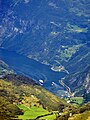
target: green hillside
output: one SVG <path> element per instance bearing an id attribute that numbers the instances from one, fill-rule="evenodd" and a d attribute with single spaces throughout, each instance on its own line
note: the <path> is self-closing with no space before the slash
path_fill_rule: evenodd
<path id="1" fill-rule="evenodd" d="M 12 118 L 18 115 L 19 114 L 21 114 L 25 112 L 21 109 L 20 111 L 20 106 L 16 106 L 19 105 L 26 106 L 26 108 L 30 108 L 34 106 L 36 106 L 36 108 L 40 108 L 39 107 L 44 110 L 43 114 L 46 110 L 47 111 L 46 113 L 52 114 L 48 112 L 57 111 L 62 111 L 62 109 L 64 109 L 67 105 L 67 103 L 63 100 L 56 96 L 44 89 L 40 86 L 37 84 L 32 80 L 26 77 L 22 76 L 15 75 L 11 74 L 13 75 L 8 75 L 6 76 L 2 79 L 0 79 L 0 107 L 1 105 L 0 110 L 1 108 L 0 113 L 0 117 L 4 120 L 4 116 L 5 118 L 5 120 Z"/>
<path id="2" fill-rule="evenodd" d="M 40 86 L 34 81 L 31 79 L 26 77 L 13 74 L 6 75 L 3 79 L 2 77 L 0 80 L 0 120 L 7 120 L 14 119 L 25 120 L 29 119 L 29 120 L 33 119 L 44 120 L 82 120 L 80 119 L 84 116 L 83 120 L 89 120 L 90 114 L 89 116 L 90 110 L 90 103 L 84 104 L 86 105 L 79 106 L 68 104 L 63 100 L 51 93 L 46 90 Z"/>
<path id="3" fill-rule="evenodd" d="M 56 120 L 90 120 L 90 103 L 88 103 L 81 106 L 82 107 L 77 107 L 73 106 L 66 108 L 62 114 L 58 116 Z"/>

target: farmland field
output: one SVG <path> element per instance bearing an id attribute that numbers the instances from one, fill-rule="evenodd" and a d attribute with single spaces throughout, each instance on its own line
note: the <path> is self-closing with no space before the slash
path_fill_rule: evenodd
<path id="1" fill-rule="evenodd" d="M 40 120 L 44 119 L 53 120 L 56 118 L 56 115 L 46 110 L 41 107 L 38 107 L 34 106 L 30 108 L 28 108 L 22 105 L 18 105 L 18 107 L 24 111 L 24 114 L 23 115 L 19 115 L 18 118 L 19 119 L 25 120 L 32 119 L 40 118 Z"/>

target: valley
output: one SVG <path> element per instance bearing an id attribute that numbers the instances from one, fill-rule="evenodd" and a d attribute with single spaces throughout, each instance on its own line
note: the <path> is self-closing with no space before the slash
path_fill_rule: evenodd
<path id="1" fill-rule="evenodd" d="M 33 79 L 39 84 L 51 92 L 52 92 L 58 96 L 64 98 L 81 97 L 82 97 L 82 95 L 80 95 L 78 96 L 76 91 L 72 91 L 72 86 L 69 86 L 66 81 L 70 75 L 68 71 L 64 69 L 64 70 L 59 71 L 55 71 L 51 69 L 51 66 L 43 64 L 42 64 L 39 62 L 32 59 L 26 57 L 22 55 L 15 53 L 17 52 L 8 51 L 4 49 L 1 48 L 0 51 L 0 56 L 1 60 L 3 60 L 9 67 L 9 69 L 12 69 L 6 74 L 10 73 L 9 74 L 16 72 L 15 73 L 23 75 Z M 7 71 L 5 68 L 3 71 Z M 85 96 L 84 92 L 83 94 L 83 97 Z M 3 74 L 1 75 L 2 77 L 3 79 Z M 79 89 L 78 91 L 80 91 Z M 89 88 L 89 85 L 88 86 Z"/>
<path id="2" fill-rule="evenodd" d="M 65 89 L 59 84 L 59 80 L 65 76 L 64 74 L 69 74 L 66 76 L 72 75 L 79 73 L 81 74 L 85 69 L 87 69 L 90 64 L 90 40 L 89 42 L 90 36 L 90 28 L 89 21 L 90 23 L 89 6 L 90 2 L 85 0 L 75 0 L 77 1 L 71 0 L 66 0 L 68 1 L 62 0 L 58 1 L 54 0 L 41 0 L 37 1 L 37 0 L 33 1 L 33 0 L 27 2 L 23 0 L 15 0 L 17 1 L 11 0 L 1 0 L 1 10 L 0 8 L 1 13 L 0 32 L 1 30 L 0 39 L 0 47 L 1 49 L 5 49 L 7 51 L 12 51 L 18 54 L 18 56 L 16 57 L 19 57 L 19 55 L 26 57 L 22 62 L 18 64 L 19 61 L 21 61 L 22 57 L 20 59 L 16 58 L 13 59 L 9 58 L 10 60 L 9 62 L 5 61 L 8 64 L 12 64 L 10 67 L 20 74 L 23 74 L 27 76 L 32 78 L 37 81 L 47 89 L 60 96 L 59 93 L 59 89 L 61 90 Z M 68 82 L 65 82 L 66 85 L 75 91 L 76 88 L 68 85 Z M 24 64 L 24 61 L 30 61 L 29 60 L 32 62 L 28 63 L 30 62 Z M 4 55 L 9 54 L 14 55 L 11 53 L 7 53 Z M 35 65 L 34 69 L 31 64 Z M 30 59 L 26 60 L 27 56 Z M 38 64 L 36 66 L 36 63 L 40 63 Z M 42 67 L 42 66 L 46 66 L 47 67 Z M 82 96 L 82 93 L 79 95 Z M 17 61 L 17 63 L 14 62 Z M 83 81 L 82 79 L 81 82 Z M 39 81 L 44 81 L 42 82 Z"/>
<path id="3" fill-rule="evenodd" d="M 18 74 L 24 75 L 29 77 L 33 79 L 38 83 L 42 85 L 43 87 L 52 92 L 55 94 L 57 94 L 58 90 L 63 90 L 64 92 L 64 88 L 59 84 L 59 79 L 67 75 L 68 74 L 64 71 L 58 72 L 51 70 L 51 67 L 40 63 L 32 59 L 30 59 L 22 55 L 20 55 L 14 52 L 8 51 L 4 49 L 0 49 L 0 58 L 7 64 L 8 64 L 11 69 L 12 69 Z M 39 81 L 43 80 L 43 83 Z M 54 83 L 56 84 L 53 84 Z"/>
<path id="4" fill-rule="evenodd" d="M 34 79 L 36 82 L 38 84 L 42 86 L 48 90 L 52 92 L 62 98 L 66 98 L 65 100 L 70 103 L 72 103 L 72 100 L 74 104 L 79 104 L 79 102 L 75 99 L 82 99 L 80 104 L 84 103 L 83 102 L 83 96 L 82 98 L 78 97 L 77 98 L 73 96 L 76 94 L 73 92 L 71 92 L 71 88 L 67 86 L 64 82 L 65 77 L 62 77 L 61 80 L 59 80 L 57 79 L 59 83 L 59 84 L 55 81 L 56 82 L 52 82 L 51 86 L 50 84 L 47 84 L 49 82 L 44 80 L 46 80 L 47 79 L 40 80 L 43 78 L 40 78 L 36 79 L 37 76 L 34 76 L 37 74 L 33 72 L 33 70 L 38 69 L 37 66 L 36 67 L 32 65 L 33 59 L 30 63 L 30 59 L 27 58 L 21 55 L 17 54 L 14 52 L 7 51 L 3 49 L 1 49 L 1 53 L 2 53 L 0 57 L 4 60 L 6 59 L 8 61 L 4 61 L 8 63 L 9 63 L 9 68 L 8 67 L 6 66 L 8 65 L 3 62 L 2 61 L 1 64 L 2 66 L 2 62 L 4 64 L 3 66 L 4 70 L 2 71 L 9 71 L 2 75 L 14 74 L 12 73 L 16 72 L 15 73 L 27 76 L 30 78 Z M 46 76 L 45 78 L 49 78 L 49 76 L 47 76 L 47 74 L 46 75 L 44 71 L 44 76 Z M 61 73 L 59 72 L 58 71 L 58 77 L 61 77 Z M 20 59 L 21 60 L 22 58 L 22 62 L 24 60 L 24 67 L 23 65 L 23 63 L 21 63 Z M 20 69 L 21 69 L 22 65 L 23 66 L 23 72 L 22 70 L 22 73 Z M 12 61 L 12 58 L 13 58 L 13 65 L 12 67 L 12 63 L 9 61 Z M 45 66 L 50 69 L 46 69 L 48 70 L 51 70 L 49 66 Z M 39 67 L 40 65 L 41 64 L 36 62 L 36 66 L 37 65 L 39 64 Z M 65 70 L 63 73 L 62 71 L 63 75 L 67 76 L 66 75 L 68 74 L 64 74 Z M 26 69 L 27 69 L 27 71 L 28 72 L 24 73 L 24 69 L 26 72 Z M 39 73 L 42 73 L 40 72 L 38 72 L 38 75 L 39 77 L 40 75 Z M 11 68 L 15 71 L 11 72 L 12 70 L 10 69 Z M 31 72 L 30 72 L 31 70 L 33 74 L 32 75 L 31 77 Z M 44 66 L 46 65 L 42 64 L 44 70 Z M 46 85 L 50 87 L 48 88 L 44 85 Z M 28 70 L 27 67 L 29 64 L 29 68 Z M 25 62 L 26 59 L 29 62 Z M 20 60 L 20 62 L 19 66 L 17 63 L 19 63 Z M 44 81 L 45 81 L 47 83 L 45 84 Z M 5 76 L 0 77 L 2 78 Z M 16 56 L 20 55 L 19 56 L 19 57 Z M 10 53 L 10 58 L 9 56 Z M 57 75 L 57 72 L 55 72 L 56 73 Z M 7 53 L 7 57 L 6 55 Z M 5 69 L 6 67 L 7 69 Z M 53 70 L 52 72 L 54 72 Z M 53 79 L 52 77 L 51 79 Z M 54 88 L 54 92 L 53 90 Z M 13 56 L 15 57 L 13 57 L 12 56 Z"/>
<path id="5" fill-rule="evenodd" d="M 90 0 L 0 0 L 0 120 L 9 120 L 13 119 L 22 120 L 90 120 Z"/>
<path id="6" fill-rule="evenodd" d="M 81 118 L 84 114 L 84 118 L 89 118 L 90 116 L 90 103 L 80 106 L 81 102 L 79 99 L 81 99 L 82 98 L 72 98 L 72 102 L 73 101 L 77 102 L 77 105 L 71 104 L 66 102 L 65 100 L 61 99 L 53 94 L 49 92 L 36 83 L 36 82 L 29 78 L 23 76 L 12 74 L 8 75 L 7 75 L 2 79 L 0 79 L 0 120 L 4 120 L 17 119 L 17 120 L 21 119 L 23 120 L 32 119 L 36 120 L 37 119 L 41 120 L 45 119 L 52 120 L 61 120 L 66 119 L 70 120 L 75 118 L 75 120 L 82 120 Z M 79 101 L 79 106 L 77 106 L 78 104 Z M 76 100 L 74 99 L 78 99 Z"/>

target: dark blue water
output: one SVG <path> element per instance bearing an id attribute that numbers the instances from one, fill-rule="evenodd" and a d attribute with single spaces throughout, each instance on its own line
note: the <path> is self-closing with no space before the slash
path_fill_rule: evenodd
<path id="1" fill-rule="evenodd" d="M 8 51 L 4 49 L 0 48 L 0 59 L 1 59 L 10 66 L 10 68 L 14 70 L 16 73 L 21 74 L 22 74 L 31 78 L 38 82 L 40 79 L 44 80 L 44 87 L 48 87 L 50 86 L 52 82 L 54 82 L 58 84 L 59 84 L 58 80 L 66 75 L 66 73 L 62 72 L 56 72 L 51 70 L 50 67 L 50 66 L 45 65 L 38 62 L 32 59 L 30 59 L 22 55 L 18 54 L 14 52 Z"/>

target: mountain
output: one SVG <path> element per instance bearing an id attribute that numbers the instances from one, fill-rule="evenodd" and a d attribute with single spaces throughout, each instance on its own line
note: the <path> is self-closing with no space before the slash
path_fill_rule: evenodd
<path id="1" fill-rule="evenodd" d="M 32 59 L 28 58 L 27 57 L 16 53 L 17 52 L 9 51 L 4 49 L 0 49 L 0 58 L 6 63 L 7 63 L 10 68 L 13 69 L 16 74 L 23 75 L 33 79 L 34 80 L 42 86 L 48 90 L 54 93 L 54 94 L 58 94 L 59 93 L 58 90 L 61 89 L 59 90 L 64 90 L 62 86 L 61 86 L 59 82 L 60 78 L 64 77 L 67 74 L 66 71 L 62 70 L 64 71 L 61 70 L 60 72 L 52 70 L 51 67 L 51 66 L 46 65 Z M 64 92 L 65 94 L 65 91 Z"/>
<path id="2" fill-rule="evenodd" d="M 66 77 L 68 77 L 74 75 L 74 79 L 78 83 L 79 88 L 81 84 L 78 78 L 75 79 L 75 77 L 80 76 L 81 76 L 81 81 L 83 81 L 83 86 L 87 85 L 86 84 L 86 79 L 84 79 L 82 74 L 90 65 L 90 40 L 89 42 L 90 34 L 90 26 L 89 24 L 90 20 L 89 7 L 90 1 L 88 0 L 66 0 L 37 0 L 5 0 L 1 0 L 0 5 L 0 13 L 1 17 L 0 24 L 0 32 L 1 30 L 0 39 L 0 48 L 1 48 L 21 54 L 29 58 L 31 58 L 44 64 L 48 65 L 55 71 L 61 72 L 61 69 L 63 69 L 70 75 Z M 55 86 L 59 85 L 59 79 L 55 80 L 54 77 L 51 81 L 47 80 L 50 85 L 49 87 L 48 87 L 50 91 L 55 91 L 51 89 L 51 85 L 53 81 Z M 68 79 L 68 82 L 65 82 L 67 86 L 69 86 L 71 90 L 76 88 L 72 88 L 70 79 Z M 61 90 L 60 85 L 57 91 L 55 88 L 56 94 L 60 92 L 59 90 Z M 82 87 L 83 90 L 86 87 Z M 86 88 L 87 90 L 85 91 L 88 91 L 88 87 Z M 41 67 L 37 67 L 37 69 L 39 68 Z M 18 72 L 21 73 L 21 71 Z M 33 78 L 34 74 L 32 77 Z"/>
<path id="3" fill-rule="evenodd" d="M 90 16 L 89 12 L 90 0 L 1 0 L 0 3 L 0 120 L 21 119 L 29 119 L 66 120 L 90 120 L 90 103 L 86 103 L 90 101 L 90 39 Z M 60 96 L 65 99 L 65 100 L 61 99 Z M 56 94 L 57 96 L 53 95 Z"/>
<path id="4" fill-rule="evenodd" d="M 68 76 L 64 79 L 64 83 L 68 85 L 70 88 L 72 92 L 75 92 L 73 93 L 77 96 L 84 96 L 84 97 L 88 95 L 88 98 L 87 96 L 86 101 L 90 101 L 90 96 L 89 98 L 90 90 L 90 66 L 88 66 L 83 72 L 79 72 L 74 74 L 72 74 Z"/>
<path id="5" fill-rule="evenodd" d="M 47 109 L 47 111 L 59 111 L 59 110 L 61 111 L 66 107 L 69 105 L 63 100 L 51 93 L 46 90 L 39 85 L 34 81 L 31 79 L 26 77 L 13 74 L 9 74 L 11 75 L 6 75 L 5 77 L 0 79 L 0 119 L 2 120 L 6 119 L 4 120 L 10 120 L 10 119 L 15 117 L 15 116 L 23 114 L 23 110 L 22 112 L 18 107 L 18 105 L 22 105 L 27 107 L 27 109 L 30 107 L 36 106 L 38 109 L 39 107 L 42 108 Z M 44 111 L 45 113 L 45 110 Z"/>
<path id="6" fill-rule="evenodd" d="M 10 69 L 10 68 L 4 61 L 0 60 L 0 78 L 3 78 L 5 75 L 14 73 L 14 71 Z"/>
<path id="7" fill-rule="evenodd" d="M 27 99 L 25 98 L 31 97 L 33 99 L 34 96 L 36 99 L 35 104 L 38 104 L 36 105 L 40 104 L 49 109 L 54 110 L 60 107 L 58 106 L 61 104 L 65 104 L 67 105 L 65 101 L 64 101 L 58 97 L 49 92 L 36 83 L 36 82 L 29 78 L 22 76 L 11 74 L 12 75 L 7 75 L 2 79 L 4 80 L 0 80 L 2 84 L 2 89 L 4 84 L 6 86 L 5 90 L 2 90 L 7 93 L 6 96 L 8 96 L 7 99 L 9 99 L 9 97 L 12 102 L 13 104 L 14 102 L 19 103 L 17 102 L 23 103 L 24 98 L 26 101 Z M 27 103 L 27 107 L 28 105 L 29 104 L 30 107 L 30 103 L 29 103 L 26 102 L 31 102 L 29 101 L 25 102 Z M 7 86 L 8 83 L 10 87 L 8 88 L 8 84 Z M 1 97 L 3 94 L 4 93 L 1 93 Z M 9 91 L 7 90 L 9 89 Z M 12 98 L 13 96 L 13 100 Z"/>
<path id="8" fill-rule="evenodd" d="M 11 0 L 7 1 L 1 1 L 1 13 L 2 17 L 1 22 L 1 36 L 0 45 L 6 49 L 18 52 L 18 53 L 23 54 L 29 57 L 39 61 L 45 64 L 55 65 L 60 65 L 64 63 L 64 64 L 68 62 L 72 59 L 77 59 L 77 55 L 78 53 L 80 58 L 82 55 L 89 58 L 90 60 L 90 55 L 89 50 L 90 52 L 89 45 L 89 23 L 89 1 L 87 0 L 88 1 L 83 0 L 83 1 L 79 0 L 73 1 L 75 0 L 67 0 L 69 1 L 62 0 L 58 1 L 52 0 L 38 0 L 40 1 L 35 0 L 31 0 L 26 2 L 26 0 L 19 0 L 17 1 Z M 86 48 L 86 51 L 83 53 L 81 53 L 82 49 L 83 49 Z M 86 54 L 87 51 L 87 56 Z"/>
<path id="9" fill-rule="evenodd" d="M 90 114 L 90 103 L 88 103 L 79 107 L 79 106 L 68 104 L 65 100 L 61 99 L 53 94 L 49 92 L 36 83 L 36 82 L 29 78 L 22 76 L 14 74 L 10 74 L 5 76 L 3 77 L 5 78 L 0 78 L 0 120 L 20 119 L 24 119 L 25 120 L 30 118 L 34 119 L 38 119 L 40 120 L 44 119 L 60 120 L 67 120 L 65 119 L 72 120 L 81 120 L 82 116 L 84 119 L 82 120 L 89 120 Z"/>
<path id="10" fill-rule="evenodd" d="M 60 116 L 58 116 L 56 120 L 89 120 L 90 118 L 90 103 L 88 103 L 78 108 L 71 107 L 68 109 L 65 110 L 67 111 L 64 111 L 64 114 Z"/>

